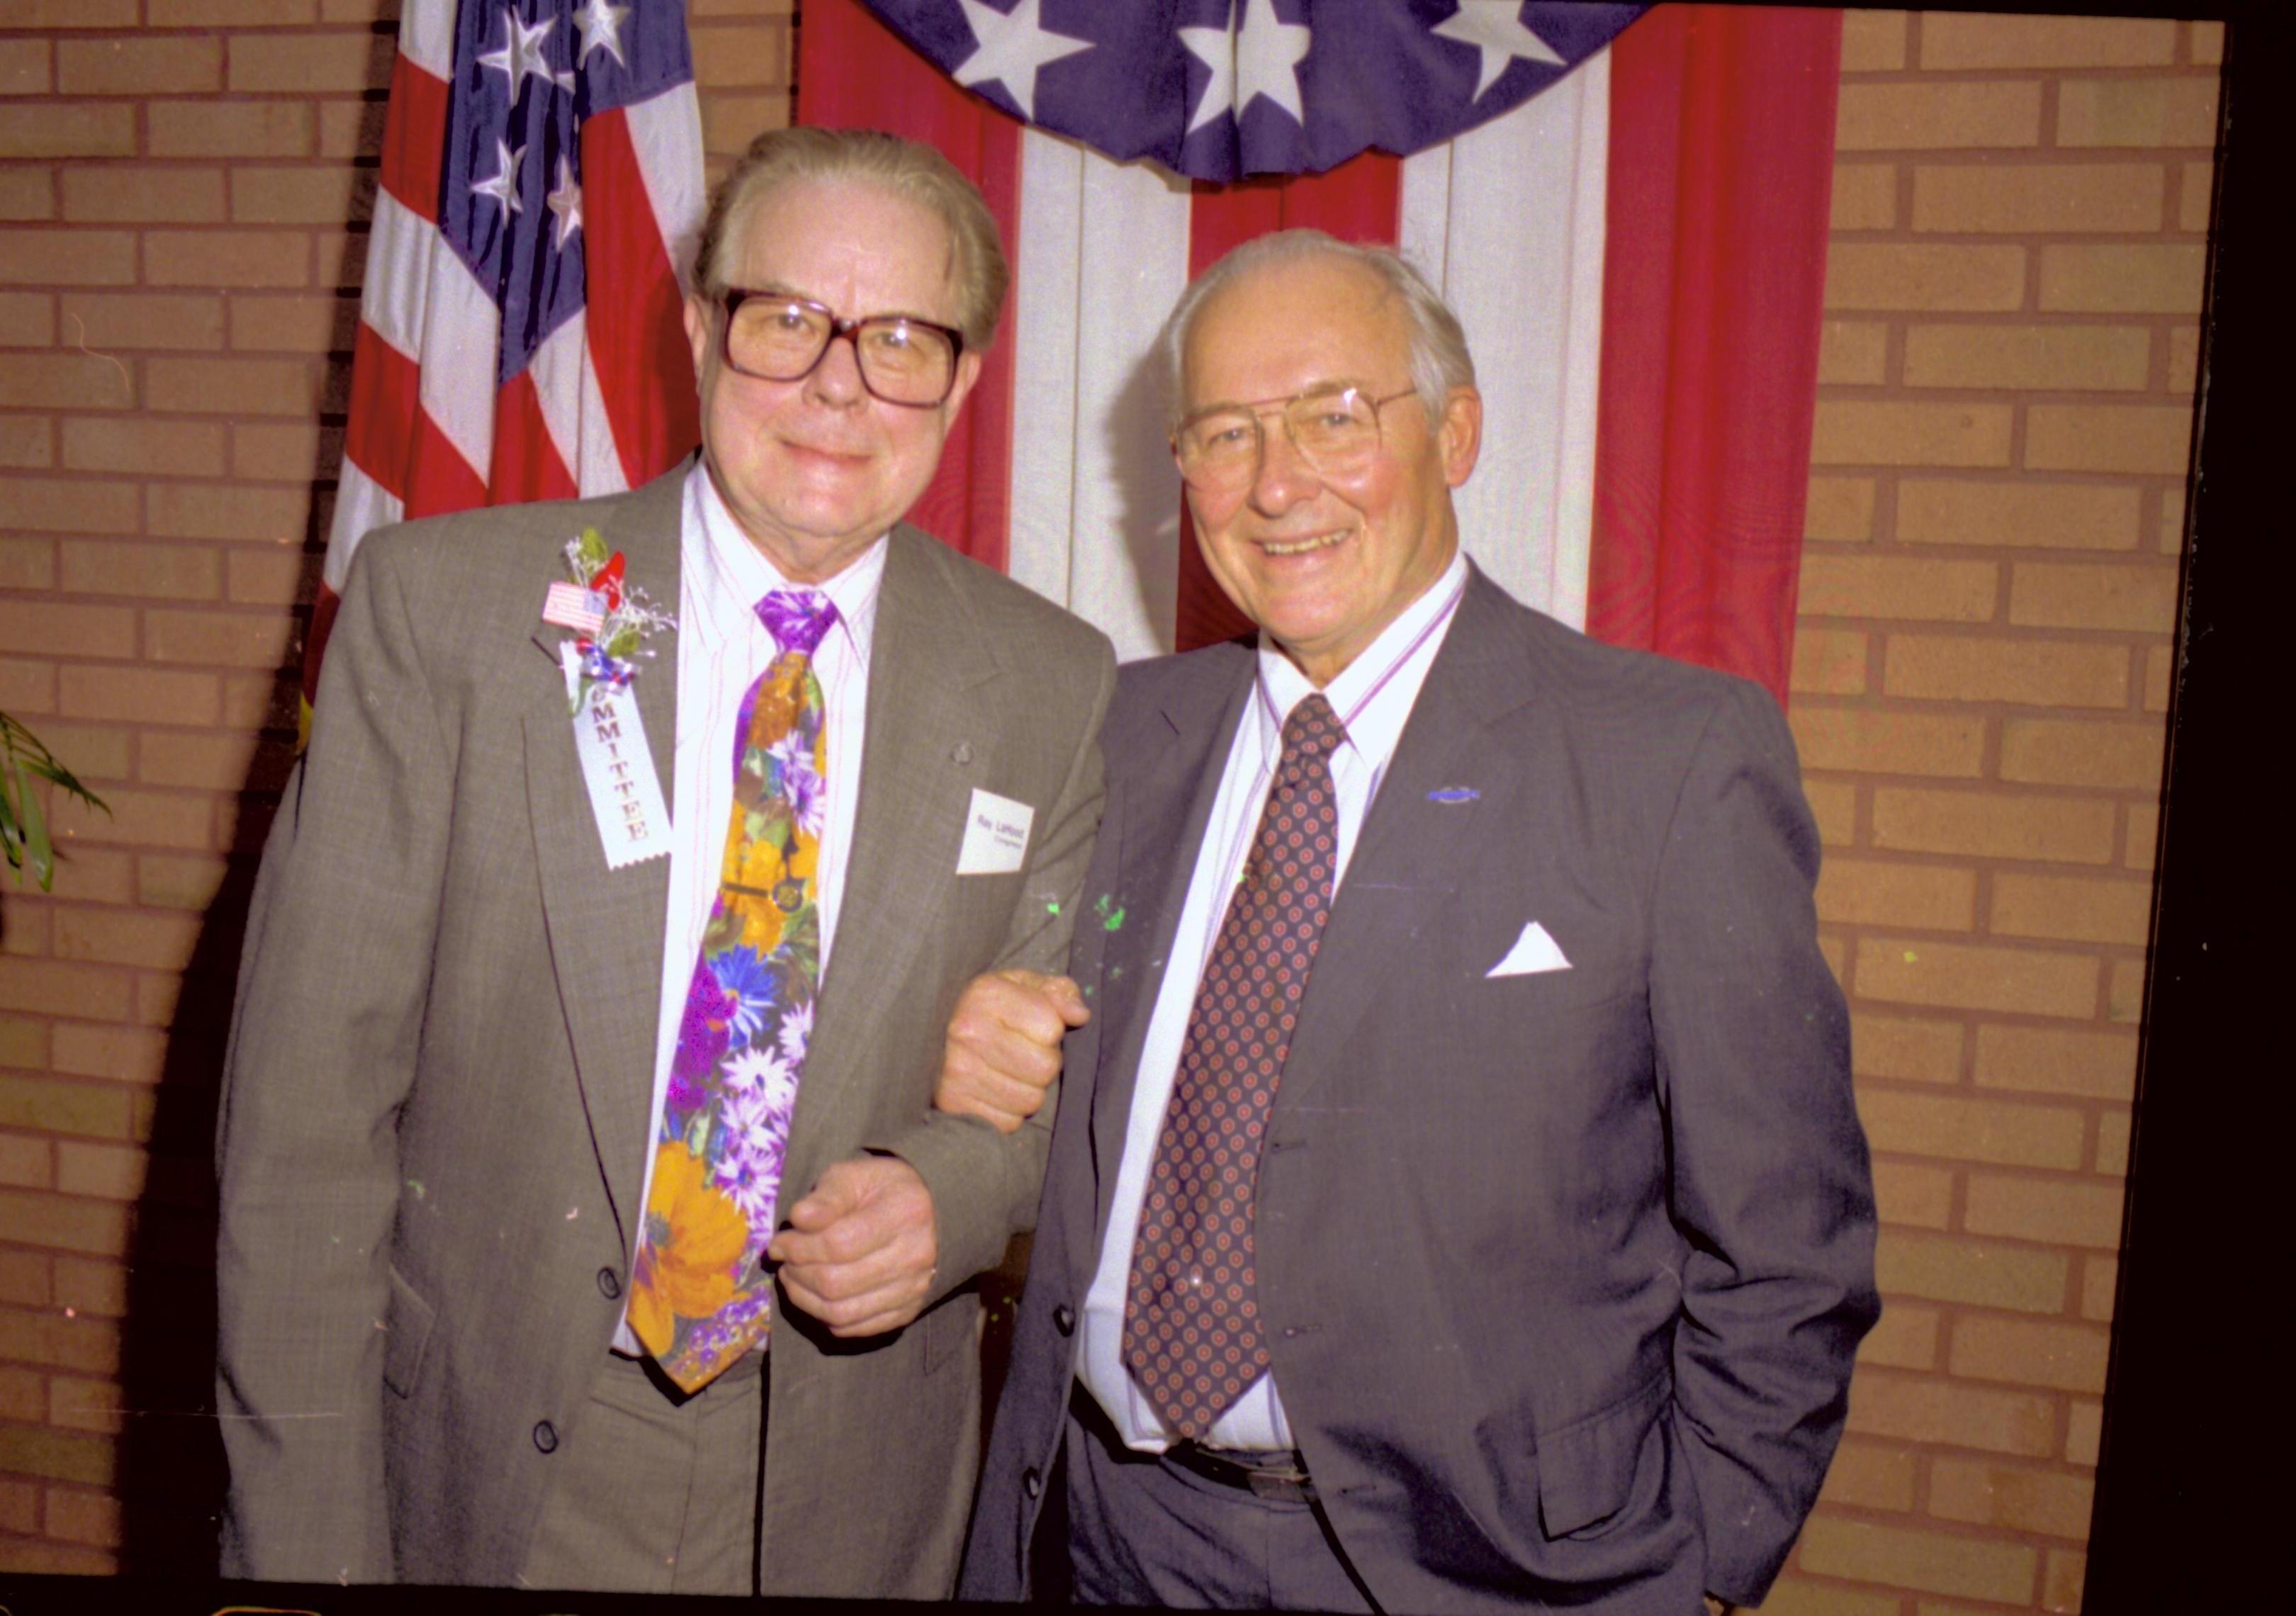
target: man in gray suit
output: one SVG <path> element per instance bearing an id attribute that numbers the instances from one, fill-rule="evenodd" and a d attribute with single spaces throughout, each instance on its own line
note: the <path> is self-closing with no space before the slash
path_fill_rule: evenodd
<path id="1" fill-rule="evenodd" d="M 1846 1012 L 1813 934 L 1816 839 L 1776 705 L 1745 682 L 1592 643 L 1506 598 L 1461 556 L 1451 496 L 1477 462 L 1481 406 L 1458 323 L 1400 258 L 1296 231 L 1240 248 L 1185 293 L 1168 329 L 1177 456 L 1208 565 L 1260 636 L 1123 669 L 1105 730 L 1109 797 L 1070 970 L 1093 1019 L 1070 1034 L 1045 1202 L 959 1592 L 1008 1600 L 1046 1588 L 1039 1521 L 1064 1461 L 1068 1567 L 1080 1601 L 1187 1606 L 1479 1612 L 1529 1605 L 1674 1615 L 1763 1597 L 1812 1503 L 1841 1426 L 1854 1347 L 1875 1316 L 1869 1165 L 1849 1091 Z M 980 1047 L 947 1070 L 941 1103 L 1016 1127 L 1055 1062 L 1027 1044 L 1061 1032 L 1054 993 L 992 982 L 959 1015 Z"/>
<path id="2" fill-rule="evenodd" d="M 311 747 L 275 824 L 254 898 L 222 1108 L 219 1407 L 232 1470 L 223 1566 L 237 1577 L 838 1595 L 947 1595 L 979 1453 L 978 1298 L 969 1284 L 1032 1218 L 1048 1128 L 1004 1133 L 930 1108 L 952 1005 L 969 978 L 1062 960 L 1103 794 L 1096 734 L 1114 675 L 1102 636 L 900 522 L 925 488 L 992 334 L 1008 279 L 992 221 L 975 191 L 935 153 L 882 135 L 802 129 L 762 136 L 715 197 L 685 316 L 702 398 L 701 459 L 627 496 L 422 521 L 367 538 L 350 575 L 324 669 Z"/>

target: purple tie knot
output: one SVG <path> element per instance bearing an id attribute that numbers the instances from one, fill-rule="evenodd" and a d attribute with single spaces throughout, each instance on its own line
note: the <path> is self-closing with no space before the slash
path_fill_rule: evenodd
<path id="1" fill-rule="evenodd" d="M 838 618 L 836 607 L 826 595 L 816 591 L 779 590 L 771 593 L 757 603 L 756 611 L 783 652 L 810 656 Z"/>

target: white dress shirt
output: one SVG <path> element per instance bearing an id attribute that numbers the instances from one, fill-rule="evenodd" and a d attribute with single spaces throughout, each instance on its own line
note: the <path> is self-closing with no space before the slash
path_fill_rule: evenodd
<path id="1" fill-rule="evenodd" d="M 736 731 L 742 695 L 780 652 L 756 611 L 756 603 L 775 590 L 806 587 L 827 595 L 837 608 L 837 620 L 814 652 L 813 665 L 823 691 L 827 757 L 826 796 L 816 869 L 819 964 L 827 971 L 850 852 L 865 734 L 868 665 L 888 543 L 882 537 L 844 570 L 818 586 L 791 586 L 728 512 L 699 459 L 687 478 L 682 519 L 672 840 L 651 1117 L 658 1128 L 691 980 L 718 885 L 734 799 Z M 614 1348 L 634 1357 L 644 1353 L 626 1322 L 618 1327 Z M 655 1153 L 651 1131 L 639 1206 L 645 1206 Z M 803 1193 L 800 1186 L 784 1186 L 784 1207 Z"/>
<path id="2" fill-rule="evenodd" d="M 1160 1453 L 1177 1439 L 1122 1363 L 1121 1342 L 1132 1255 L 1149 1174 L 1163 1127 L 1198 984 L 1257 830 L 1281 751 L 1281 728 L 1293 706 L 1316 688 L 1263 632 L 1255 693 L 1234 737 L 1206 829 L 1142 1052 L 1107 1232 L 1078 1330 L 1076 1368 L 1130 1448 Z M 1449 569 L 1323 690 L 1348 733 L 1330 760 L 1339 825 L 1333 878 L 1337 891 L 1369 808 L 1464 589 L 1467 563 L 1456 554 Z M 1272 1372 L 1257 1380 L 1210 1429 L 1206 1445 L 1235 1449 L 1283 1449 L 1295 1447 Z"/>

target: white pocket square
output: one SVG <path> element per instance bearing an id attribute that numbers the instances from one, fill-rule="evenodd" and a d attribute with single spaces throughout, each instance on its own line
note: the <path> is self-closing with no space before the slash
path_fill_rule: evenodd
<path id="1" fill-rule="evenodd" d="M 1487 972 L 1487 980 L 1571 969 L 1571 964 L 1543 925 L 1535 921 L 1527 923 L 1508 953 Z"/>

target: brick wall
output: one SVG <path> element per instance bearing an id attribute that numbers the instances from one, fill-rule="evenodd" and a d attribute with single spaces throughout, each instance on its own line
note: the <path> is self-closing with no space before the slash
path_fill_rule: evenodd
<path id="1" fill-rule="evenodd" d="M 1877 1151 L 1889 1314 L 1865 1356 L 1841 1460 L 1773 1611 L 1889 1616 L 2077 1606 L 2110 1307 L 2157 800 L 2213 121 L 2217 30 L 2206 24 L 1849 13 L 1827 339 L 1792 712 L 1830 853 L 1821 898 L 1827 950 L 1853 992 L 1861 1099 Z M 204 1402 L 212 1083 L 253 860 L 291 751 L 294 675 L 332 488 L 394 0 L 0 0 L 0 707 L 29 719 L 113 805 L 112 819 L 57 810 L 70 840 L 53 898 L 12 891 L 0 903 L 0 1571 L 115 1569 L 203 1563 L 196 1510 L 216 1479 Z M 710 168 L 787 113 L 792 0 L 690 0 Z"/>
<path id="2" fill-rule="evenodd" d="M 1825 334 L 1791 712 L 1828 852 L 1818 898 L 1825 946 L 1851 996 L 1859 1103 L 1874 1146 L 1886 1315 L 1863 1357 L 1842 1454 L 1771 1610 L 1865 1616 L 2079 1608 L 2111 1316 L 2158 816 L 2216 113 L 2219 27 L 2176 21 L 1860 12 L 1847 16 Z"/>
<path id="3" fill-rule="evenodd" d="M 0 0 L 0 707 L 29 722 L 111 806 L 111 818 L 55 808 L 63 848 L 53 896 L 11 889 L 0 901 L 0 1572 L 211 1564 L 216 1458 L 202 1358 L 212 1330 L 209 1144 L 222 1033 L 254 859 L 292 757 L 296 677 L 333 486 L 398 0 Z M 711 172 L 788 111 L 792 0 L 689 0 Z"/>

